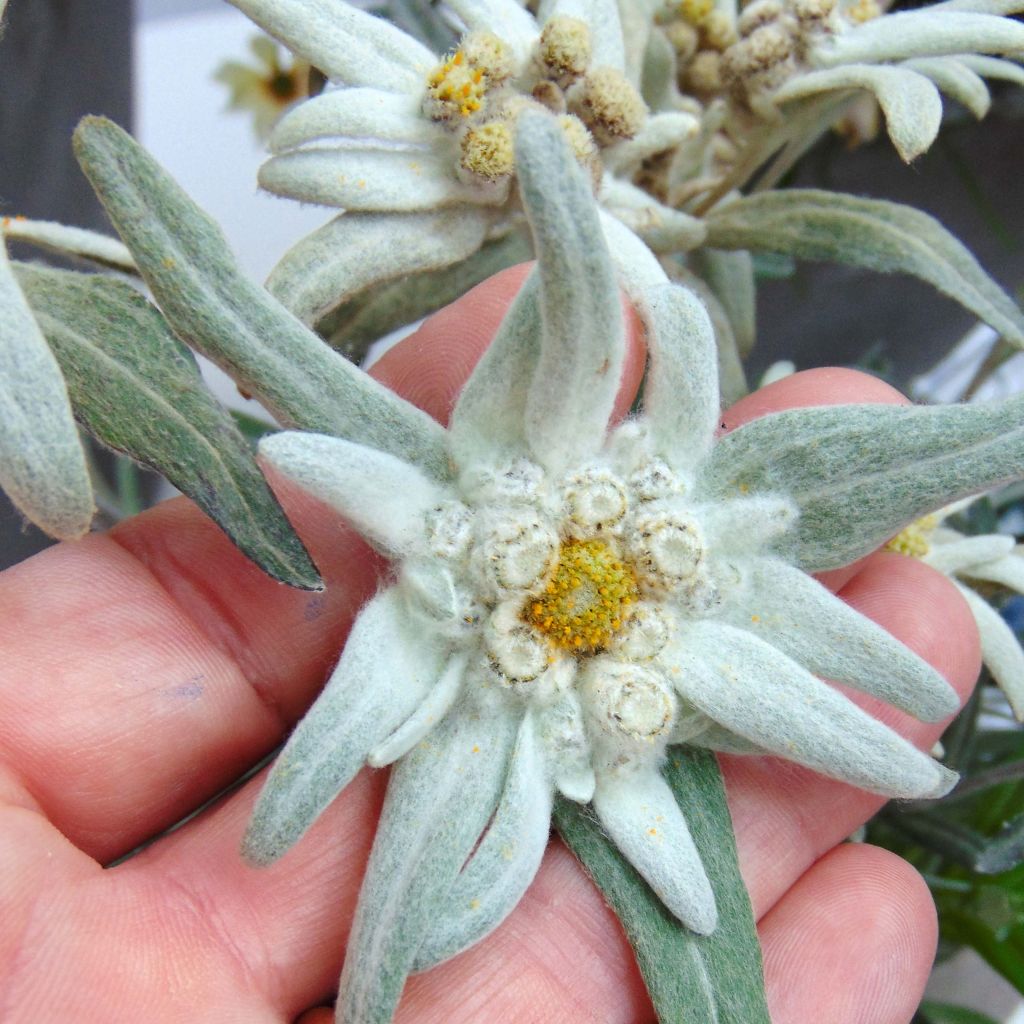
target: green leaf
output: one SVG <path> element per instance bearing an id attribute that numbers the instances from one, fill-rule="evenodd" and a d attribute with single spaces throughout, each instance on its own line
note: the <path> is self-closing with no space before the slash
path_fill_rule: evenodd
<path id="1" fill-rule="evenodd" d="M 704 1021 L 720 1024 L 770 1024 L 764 990 L 760 948 L 749 899 L 738 868 L 733 831 L 717 761 L 711 752 L 672 747 L 664 773 L 684 812 L 689 828 L 715 891 L 719 917 L 718 927 L 710 936 L 699 936 L 685 928 L 668 913 L 647 885 L 608 840 L 587 808 L 562 799 L 557 802 L 554 818 L 560 834 L 580 860 L 619 917 L 631 943 L 661 1024 Z"/>
<path id="2" fill-rule="evenodd" d="M 928 1001 L 921 1004 L 918 1012 L 925 1020 L 927 1024 L 999 1024 L 993 1018 L 971 1009 L 951 1004 Z"/>
<path id="3" fill-rule="evenodd" d="M 110 278 L 22 265 L 17 275 L 64 373 L 77 417 L 101 442 L 161 472 L 219 524 L 243 552 L 274 578 L 304 589 L 322 589 L 318 573 L 258 469 L 253 452 L 227 412 L 220 407 L 205 388 L 191 352 L 172 333 L 163 318 L 134 287 Z"/>
<path id="4" fill-rule="evenodd" d="M 750 355 L 756 339 L 756 288 L 754 263 L 750 253 L 745 251 L 719 251 L 703 247 L 692 254 L 693 269 L 705 281 L 717 298 L 728 317 L 740 355 L 743 359 Z"/>
<path id="5" fill-rule="evenodd" d="M 202 212 L 146 151 L 121 129 L 103 118 L 86 117 L 77 128 L 74 141 L 77 156 L 176 335 L 227 370 L 245 391 L 259 397 L 283 425 L 349 438 L 405 458 L 443 479 L 448 473 L 444 430 L 434 420 L 364 374 L 327 346 L 260 287 L 245 278 L 218 227 Z"/>
<path id="6" fill-rule="evenodd" d="M 708 245 L 717 248 L 767 251 L 807 259 L 847 263 L 882 272 L 901 272 L 920 277 L 979 316 L 1014 344 L 1024 348 L 1024 316 L 1010 297 L 993 281 L 964 246 L 931 216 L 901 204 L 825 191 L 794 189 L 747 196 L 723 207 L 708 216 Z"/>
<path id="7" fill-rule="evenodd" d="M 959 910 L 945 910 L 940 917 L 941 932 L 944 939 L 971 947 L 994 969 L 1024 995 L 1024 927 L 994 929 L 979 916 Z"/>
<path id="8" fill-rule="evenodd" d="M 93 495 L 85 459 L 60 369 L 11 270 L 4 244 L 0 239 L 0 434 L 0 483 L 20 511 L 43 530 L 60 539 L 75 539 L 88 531 L 94 511 Z"/>
<path id="9" fill-rule="evenodd" d="M 5 237 L 32 245 L 61 256 L 83 260 L 127 274 L 136 275 L 137 271 L 130 253 L 124 245 L 116 239 L 101 233 L 48 221 L 41 221 L 18 217 L 3 219 L 3 233 Z"/>
<path id="10" fill-rule="evenodd" d="M 698 487 L 701 499 L 712 500 L 752 493 L 785 494 L 801 511 L 796 527 L 778 541 L 779 550 L 810 572 L 846 565 L 874 549 L 911 521 L 962 496 L 986 490 L 1024 475 L 1024 397 L 1018 396 L 1001 402 L 933 407 L 862 405 L 810 407 L 766 415 L 721 437 L 703 467 Z"/>

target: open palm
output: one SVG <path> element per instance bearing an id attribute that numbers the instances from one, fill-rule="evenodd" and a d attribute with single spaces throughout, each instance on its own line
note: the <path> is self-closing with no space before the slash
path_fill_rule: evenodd
<path id="1" fill-rule="evenodd" d="M 331 585 L 323 596 L 288 590 L 265 577 L 190 503 L 178 499 L 76 544 L 57 546 L 0 577 L 0 1021 L 246 1023 L 324 1020 L 335 981 L 387 774 L 364 770 L 291 853 L 269 869 L 253 870 L 240 859 L 238 845 L 260 781 L 252 781 L 120 865 L 103 869 L 216 794 L 280 742 L 313 699 L 383 564 L 324 508 L 285 488 L 281 496 Z M 913 1015 L 935 949 L 934 911 L 921 878 L 896 857 L 868 845 L 837 845 L 875 811 L 881 799 L 772 758 L 722 758 L 742 865 L 759 921 L 774 1024 L 903 1024 Z M 613 915 L 565 849 L 554 842 L 532 888 L 505 925 L 474 949 L 410 982 L 398 1020 L 460 1024 L 495 1021 L 644 1024 L 653 1015 L 624 937 Z M 948 580 L 919 562 L 878 553 L 827 580 L 855 607 L 888 628 L 966 693 L 978 671 L 978 640 L 967 608 Z M 442 420 L 524 275 L 518 267 L 489 282 L 432 319 L 378 363 L 377 376 Z M 770 411 L 797 405 L 901 400 L 886 384 L 838 369 L 797 374 L 743 400 L 726 417 L 729 427 Z M 857 699 L 925 748 L 940 731 L 875 702 Z M 636 329 L 621 398 L 626 409 L 642 373 Z"/>

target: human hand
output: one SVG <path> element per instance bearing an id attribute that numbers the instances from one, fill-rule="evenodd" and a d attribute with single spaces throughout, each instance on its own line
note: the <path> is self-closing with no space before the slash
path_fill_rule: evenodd
<path id="1" fill-rule="evenodd" d="M 215 526 L 185 500 L 168 502 L 103 534 L 49 550 L 0 578 L 0 922 L 0 1020 L 21 1021 L 283 1022 L 328 999 L 336 980 L 386 773 L 363 771 L 289 855 L 269 869 L 252 869 L 237 852 L 259 783 L 258 778 L 116 868 L 101 869 L 211 797 L 277 744 L 311 703 L 359 605 L 372 593 L 382 563 L 324 507 L 284 487 L 281 496 L 331 585 L 325 595 L 308 595 L 275 584 L 244 559 Z M 934 914 L 926 888 L 911 868 L 884 850 L 839 843 L 876 810 L 881 799 L 775 759 L 722 757 L 742 866 L 759 921 L 774 1024 L 899 1024 L 912 1016 L 935 951 Z M 652 1013 L 624 936 L 613 916 L 565 848 L 554 842 L 534 884 L 505 924 L 472 950 L 410 982 L 397 1019 L 422 1024 L 500 1020 L 644 1023 Z M 828 576 L 828 583 L 859 610 L 882 623 L 966 693 L 977 677 L 979 654 L 973 619 L 950 582 L 919 562 L 882 552 Z M 380 361 L 377 376 L 442 419 L 524 276 L 516 267 L 446 309 Z M 738 403 L 725 417 L 729 428 L 778 408 L 830 402 L 899 402 L 887 385 L 851 371 L 813 371 L 788 378 Z M 857 700 L 926 748 L 940 732 L 875 701 Z M 635 322 L 619 412 L 627 410 L 642 373 L 642 347 Z M 302 1024 L 329 1020 L 329 1011 L 313 1009 Z"/>

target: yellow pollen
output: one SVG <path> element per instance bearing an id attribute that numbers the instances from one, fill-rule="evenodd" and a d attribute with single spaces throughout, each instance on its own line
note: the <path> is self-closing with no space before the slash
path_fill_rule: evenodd
<path id="1" fill-rule="evenodd" d="M 557 565 L 543 595 L 529 603 L 522 614 L 525 620 L 548 637 L 554 645 L 580 655 L 597 653 L 605 649 L 628 618 L 630 606 L 640 596 L 634 573 L 605 542 L 598 540 L 572 541 L 562 544 Z"/>
<path id="2" fill-rule="evenodd" d="M 856 0 L 845 12 L 847 18 L 856 25 L 878 18 L 883 12 L 881 4 L 876 0 Z"/>
<path id="3" fill-rule="evenodd" d="M 920 558 L 928 554 L 930 547 L 930 536 L 939 523 L 938 517 L 932 513 L 910 524 L 886 544 L 887 549 L 912 557 Z"/>

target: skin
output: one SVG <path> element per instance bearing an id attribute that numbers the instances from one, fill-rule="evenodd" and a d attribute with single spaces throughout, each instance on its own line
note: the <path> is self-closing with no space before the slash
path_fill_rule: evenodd
<path id="1" fill-rule="evenodd" d="M 212 796 L 280 742 L 315 697 L 358 609 L 375 587 L 382 563 L 324 507 L 283 485 L 277 490 L 330 584 L 325 594 L 310 595 L 275 584 L 244 559 L 216 527 L 184 499 L 167 502 L 103 534 L 53 548 L 0 576 L 0 987 L 0 1019 L 13 1023 L 46 1020 L 164 1024 L 181 1021 L 325 1023 L 387 773 L 363 771 L 289 855 L 267 870 L 244 865 L 237 851 L 262 775 L 117 868 L 101 869 Z M 877 810 L 882 799 L 771 758 L 722 758 L 743 871 L 758 916 L 773 1024 L 902 1024 L 912 1017 L 932 962 L 936 937 L 934 909 L 921 878 L 896 856 L 863 844 L 837 845 Z M 554 840 L 535 883 L 505 924 L 475 948 L 409 983 L 399 1011 L 400 1022 L 466 1024 L 488 1021 L 648 1024 L 654 1017 L 620 927 L 569 853 Z M 893 554 L 876 554 L 828 576 L 828 584 L 933 664 L 966 698 L 979 670 L 978 639 L 967 607 L 947 579 L 922 564 Z M 513 267 L 438 314 L 380 361 L 374 372 L 380 379 L 442 420 L 526 272 Z M 735 405 L 724 417 L 725 430 L 770 411 L 806 404 L 906 401 L 886 385 L 850 370 L 820 370 L 790 376 Z M 864 705 L 926 749 L 942 730 L 865 699 Z M 640 326 L 630 314 L 631 346 L 618 411 L 623 415 L 639 383 L 643 358 Z"/>

